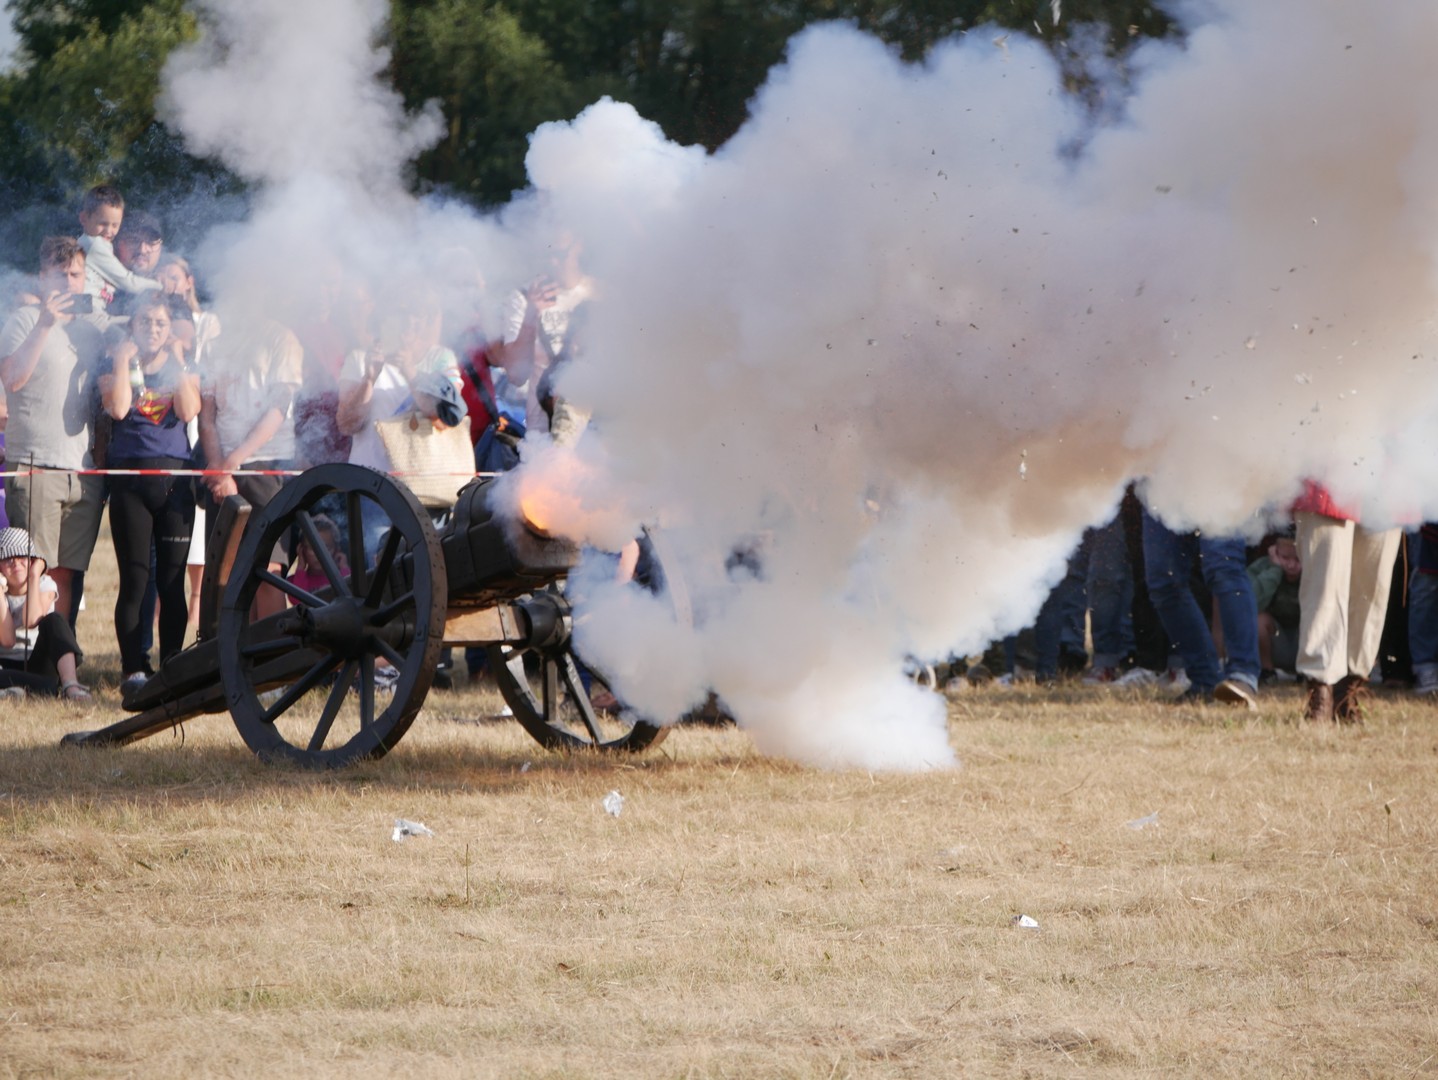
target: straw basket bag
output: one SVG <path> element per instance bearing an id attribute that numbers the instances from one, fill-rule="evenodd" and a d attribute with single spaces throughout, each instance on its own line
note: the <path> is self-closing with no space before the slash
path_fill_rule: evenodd
<path id="1" fill-rule="evenodd" d="M 426 508 L 442 508 L 454 506 L 458 492 L 474 474 L 474 457 L 469 431 L 469 417 L 464 415 L 456 426 L 445 426 L 416 411 L 412 410 L 393 419 L 376 422 L 375 427 L 390 461 L 391 472 L 414 493 Z"/>

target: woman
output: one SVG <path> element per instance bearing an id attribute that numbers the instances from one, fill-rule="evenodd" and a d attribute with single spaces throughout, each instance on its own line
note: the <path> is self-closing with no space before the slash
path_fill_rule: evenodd
<path id="1" fill-rule="evenodd" d="M 349 461 L 393 473 L 393 467 L 375 423 L 401 416 L 414 409 L 434 421 L 439 419 L 441 401 L 434 391 L 448 382 L 450 403 L 462 403 L 459 364 L 454 352 L 439 344 L 441 319 L 438 304 L 431 296 L 420 296 L 402 305 L 381 325 L 380 346 L 367 351 L 356 349 L 347 356 L 340 376 L 339 429 L 353 438 Z"/>
<path id="2" fill-rule="evenodd" d="M 198 300 L 195 277 L 187 260 L 178 255 L 166 254 L 160 259 L 154 274 L 167 296 L 171 298 L 172 335 L 185 343 L 190 367 L 198 372 L 210 344 L 220 333 L 220 323 L 217 315 L 202 310 Z M 187 636 L 198 630 L 201 588 L 205 558 L 204 547 L 206 531 L 204 510 L 197 505 L 192 530 L 192 537 L 187 559 L 187 570 L 189 583 Z M 193 461 L 202 466 L 194 452 L 198 444 L 198 418 L 187 423 L 186 430 Z M 153 624 L 153 597 L 148 597 L 141 616 L 142 626 Z"/>
<path id="3" fill-rule="evenodd" d="M 46 562 L 36 554 L 30 536 L 23 528 L 7 527 L 0 530 L 0 608 L 0 688 L 0 696 L 22 698 L 28 690 L 58 696 L 72 702 L 91 702 L 91 693 L 77 681 L 77 668 L 83 658 L 71 625 L 55 608 L 58 591 L 55 583 L 45 572 Z"/>
<path id="4" fill-rule="evenodd" d="M 172 319 L 172 336 L 183 344 L 193 366 L 199 363 L 209 344 L 220 334 L 220 321 L 214 313 L 203 311 L 198 300 L 195 277 L 187 260 L 177 255 L 169 254 L 161 257 L 154 274 L 169 302 Z"/>
<path id="5" fill-rule="evenodd" d="M 141 608 L 150 573 L 150 551 L 154 543 L 156 585 L 160 603 L 160 663 L 183 647 L 188 612 L 186 570 L 195 510 L 194 488 L 190 478 L 170 475 L 111 476 L 110 519 L 120 579 L 114 618 L 126 685 L 143 680 L 153 673 L 143 643 Z M 117 470 L 183 470 L 189 467 L 191 449 L 185 426 L 199 414 L 201 403 L 199 380 L 185 361 L 183 347 L 172 336 L 171 308 L 164 293 L 143 296 L 132 311 L 129 336 L 110 349 L 111 369 L 98 380 L 105 412 L 115 421 L 109 449 L 109 468 Z"/>

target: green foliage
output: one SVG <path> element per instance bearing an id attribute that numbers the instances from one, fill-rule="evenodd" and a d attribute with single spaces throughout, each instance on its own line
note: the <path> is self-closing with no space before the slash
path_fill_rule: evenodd
<path id="1" fill-rule="evenodd" d="M 445 185 L 479 202 L 499 201 L 524 184 L 523 160 L 529 133 L 543 121 L 571 117 L 591 99 L 572 83 L 552 57 L 544 41 L 527 31 L 503 4 L 470 0 L 432 0 L 395 5 L 392 15 L 393 48 L 392 79 L 411 108 L 436 99 L 443 108 L 446 124 L 445 138 L 417 162 L 417 176 L 423 186 Z"/>
<path id="2" fill-rule="evenodd" d="M 23 42 L 18 68 L 0 79 L 0 132 L 8 151 L 0 165 L 0 192 L 15 211 L 6 223 L 7 246 L 30 251 L 43 233 L 76 231 L 74 216 L 79 194 L 98 181 L 118 183 L 131 203 L 156 209 L 192 191 L 196 184 L 220 180 L 223 186 L 233 186 L 221 168 L 186 155 L 180 140 L 154 116 L 163 65 L 174 47 L 196 36 L 196 21 L 179 0 L 76 0 L 66 3 L 18 0 L 15 20 Z"/>
<path id="3" fill-rule="evenodd" d="M 30 58 L 41 64 L 48 62 L 62 47 L 88 36 L 100 35 L 107 36 L 115 32 L 125 18 L 141 14 L 151 0 L 11 0 L 10 7 L 14 24 Z"/>
<path id="4" fill-rule="evenodd" d="M 73 33 L 60 41 L 58 33 L 45 36 L 44 41 L 55 46 L 48 56 L 30 63 L 12 84 L 12 114 L 26 147 L 37 157 L 36 164 L 50 174 L 89 183 L 120 174 L 138 144 L 142 151 L 145 135 L 153 123 L 160 71 L 172 48 L 195 35 L 194 19 L 183 11 L 178 0 L 166 0 L 117 17 L 111 32 L 104 32 L 98 20 L 89 21 L 86 32 Z"/>
<path id="5" fill-rule="evenodd" d="M 1060 51 L 1077 25 L 1094 22 L 1108 28 L 1109 50 L 1118 54 L 1136 37 L 1167 34 L 1172 28 L 1163 13 L 1142 0 L 1064 0 L 1056 18 L 1052 0 L 588 0 L 391 0 L 391 79 L 410 108 L 437 100 L 447 123 L 444 138 L 416 163 L 414 182 L 420 190 L 447 189 L 481 205 L 502 201 L 524 183 L 523 161 L 529 133 L 546 120 L 568 118 L 603 94 L 631 103 L 678 142 L 717 148 L 742 126 L 752 96 L 784 55 L 790 36 L 812 22 L 845 19 L 893 44 L 906 59 L 920 60 L 937 40 L 988 21 L 1038 34 Z M 11 7 L 22 43 L 19 69 L 0 77 L 0 137 L 8 149 L 0 166 L 0 197 L 16 208 L 47 202 L 71 206 L 80 190 L 103 179 L 118 182 L 133 200 L 153 206 L 197 184 L 227 193 L 241 190 L 237 181 L 215 163 L 192 159 L 154 114 L 160 74 L 169 51 L 197 34 L 196 20 L 180 0 L 13 0 Z"/>

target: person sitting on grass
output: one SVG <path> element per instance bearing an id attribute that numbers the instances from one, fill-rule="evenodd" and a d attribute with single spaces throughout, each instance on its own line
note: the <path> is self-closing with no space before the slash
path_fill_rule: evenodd
<path id="1" fill-rule="evenodd" d="M 0 528 L 0 590 L 6 602 L 0 604 L 0 689 L 0 695 L 19 698 L 30 692 L 43 693 L 79 703 L 92 701 L 91 692 L 77 681 L 77 667 L 84 660 L 73 630 L 66 618 L 55 610 L 58 591 L 53 580 L 45 573 L 47 563 L 36 553 L 29 533 L 17 527 Z"/>
<path id="2" fill-rule="evenodd" d="M 1265 554 L 1248 565 L 1247 572 L 1252 582 L 1258 614 L 1258 645 L 1261 665 L 1260 683 L 1276 680 L 1278 670 L 1293 673 L 1296 667 L 1298 626 L 1300 621 L 1299 586 L 1302 568 L 1295 539 L 1279 535 L 1267 549 Z"/>

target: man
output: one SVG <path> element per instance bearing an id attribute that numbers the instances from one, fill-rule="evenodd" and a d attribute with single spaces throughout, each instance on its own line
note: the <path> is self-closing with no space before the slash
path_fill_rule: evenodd
<path id="1" fill-rule="evenodd" d="M 1183 660 L 1190 685 L 1179 700 L 1185 703 L 1215 702 L 1255 710 L 1260 670 L 1256 606 L 1252 584 L 1246 570 L 1246 548 L 1241 536 L 1224 537 L 1174 532 L 1147 508 L 1143 517 L 1143 548 L 1147 586 L 1153 606 L 1174 648 Z M 1207 617 L 1189 585 L 1196 562 L 1216 604 L 1228 659 L 1222 667 Z"/>
<path id="2" fill-rule="evenodd" d="M 6 503 L 11 524 L 29 530 L 37 555 L 47 563 L 58 590 L 56 610 L 69 614 L 74 576 L 86 570 L 98 535 L 102 505 L 100 477 L 76 475 L 92 466 L 92 381 L 104 350 L 104 332 L 111 320 L 104 314 L 74 314 L 75 299 L 84 289 L 86 256 L 72 237 L 49 237 L 41 244 L 38 302 L 23 305 L 0 327 L 0 379 L 8 398 L 7 449 L 9 466 L 26 474 L 6 478 Z"/>
<path id="3" fill-rule="evenodd" d="M 115 254 L 130 271 L 146 277 L 153 277 L 163 250 L 163 237 L 158 221 L 151 215 L 143 211 L 133 210 L 126 216 L 114 241 Z"/>
<path id="4" fill-rule="evenodd" d="M 158 221 L 151 215 L 143 211 L 133 210 L 127 212 L 119 231 L 113 241 L 114 253 L 127 270 L 142 278 L 154 278 L 163 250 L 163 237 Z M 119 292 L 109 306 L 110 313 L 117 316 L 127 315 L 139 294 Z"/>
<path id="5" fill-rule="evenodd" d="M 1307 680 L 1309 692 L 1304 718 L 1314 722 L 1363 723 L 1367 678 L 1378 662 L 1394 565 L 1401 540 L 1400 528 L 1376 529 L 1362 524 L 1357 513 L 1336 504 L 1327 489 L 1310 479 L 1294 508 L 1296 543 L 1303 572 L 1299 581 L 1299 619 L 1296 672 Z"/>

